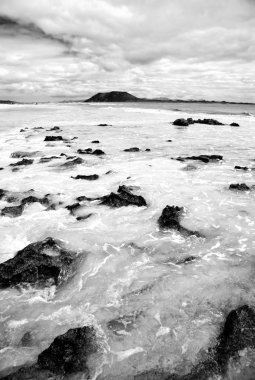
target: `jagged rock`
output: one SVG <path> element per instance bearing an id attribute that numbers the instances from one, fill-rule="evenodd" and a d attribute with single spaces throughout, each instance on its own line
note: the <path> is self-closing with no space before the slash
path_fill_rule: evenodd
<path id="1" fill-rule="evenodd" d="M 12 166 L 16 166 L 29 165 L 33 164 L 34 160 L 33 159 L 29 159 L 23 158 L 22 160 L 12 164 L 9 165 Z"/>
<path id="2" fill-rule="evenodd" d="M 208 163 L 214 161 L 221 161 L 223 158 L 223 156 L 219 155 L 200 155 L 198 156 L 193 156 L 181 157 L 177 157 L 176 160 L 183 162 L 183 161 L 190 160 L 197 160 L 201 161 L 205 163 Z"/>
<path id="3" fill-rule="evenodd" d="M 95 368 L 91 369 L 91 364 L 88 366 L 88 358 L 92 355 L 100 351 L 94 328 L 89 326 L 70 329 L 65 333 L 56 337 L 49 347 L 41 353 L 38 357 L 37 363 L 29 367 L 25 367 L 1 379 L 6 380 L 59 380 L 71 375 L 80 374 L 84 379 L 92 378 L 94 374 L 89 372 L 97 369 Z"/>
<path id="4" fill-rule="evenodd" d="M 229 189 L 232 190 L 244 191 L 248 191 L 251 190 L 250 187 L 249 187 L 244 183 L 240 183 L 242 184 L 230 184 Z"/>
<path id="5" fill-rule="evenodd" d="M 237 170 L 242 170 L 247 171 L 250 169 L 248 167 L 244 166 L 235 166 L 236 171 Z"/>
<path id="6" fill-rule="evenodd" d="M 13 152 L 11 155 L 12 158 L 18 158 L 31 157 L 35 156 L 38 152 L 38 151 L 31 152 L 19 151 L 15 151 L 17 152 Z"/>
<path id="7" fill-rule="evenodd" d="M 91 181 L 96 180 L 100 177 L 96 174 L 92 175 L 77 175 L 76 177 L 72 177 L 70 178 L 77 179 L 87 180 Z"/>
<path id="8" fill-rule="evenodd" d="M 17 252 L 15 257 L 1 264 L 0 265 L 0 288 L 5 288 L 28 283 L 33 285 L 44 286 L 48 284 L 58 285 L 72 273 L 72 265 L 74 261 L 75 255 L 71 252 L 62 247 L 62 243 L 59 241 L 49 237 L 42 241 L 30 244 L 23 249 Z"/>
<path id="9" fill-rule="evenodd" d="M 22 199 L 20 205 L 8 207 L 3 208 L 1 211 L 1 215 L 6 216 L 12 217 L 16 217 L 21 216 L 23 212 L 26 205 L 29 204 L 37 202 L 41 204 L 46 207 L 47 205 L 48 207 L 50 203 L 46 195 L 44 198 L 39 198 L 29 195 L 31 196 L 26 197 Z M 18 200 L 17 199 L 16 197 L 11 195 L 6 197 L 6 200 L 10 202 L 14 202 Z"/>
<path id="10" fill-rule="evenodd" d="M 237 123 L 234 122 L 229 125 L 235 127 L 239 127 L 241 126 Z"/>
<path id="11" fill-rule="evenodd" d="M 76 158 L 76 156 L 68 156 L 67 155 L 66 160 L 70 160 Z"/>
<path id="12" fill-rule="evenodd" d="M 124 149 L 125 152 L 138 152 L 141 150 L 137 147 L 134 147 L 130 148 Z"/>
<path id="13" fill-rule="evenodd" d="M 25 132 L 25 130 L 24 129 L 20 129 L 20 132 Z"/>
<path id="14" fill-rule="evenodd" d="M 101 142 L 98 140 L 94 140 L 90 142 L 96 144 L 97 144 Z"/>
<path id="15" fill-rule="evenodd" d="M 33 196 L 29 196 L 27 197 L 22 199 L 21 204 L 22 205 L 24 205 L 38 202 L 39 203 L 43 205 L 44 206 L 49 206 L 50 203 L 48 198 L 47 197 L 46 195 L 44 198 L 40 198 Z"/>
<path id="16" fill-rule="evenodd" d="M 167 205 L 163 210 L 161 215 L 159 219 L 158 220 L 159 227 L 162 229 L 171 229 L 176 230 L 183 234 L 188 236 L 193 235 L 200 237 L 202 236 L 199 232 L 195 231 L 188 230 L 188 229 L 181 226 L 180 223 L 181 216 L 182 216 L 184 212 L 184 208 L 183 207 L 173 206 L 169 206 Z"/>
<path id="17" fill-rule="evenodd" d="M 119 186 L 118 190 L 118 194 L 114 193 L 113 192 L 106 196 L 104 196 L 100 198 L 101 202 L 101 204 L 106 205 L 112 207 L 120 207 L 132 205 L 140 207 L 147 206 L 145 199 L 141 196 L 139 196 L 132 194 L 129 188 L 125 186 Z"/>
<path id="18" fill-rule="evenodd" d="M 178 119 L 176 119 L 173 123 L 173 125 L 180 126 L 188 126 L 189 124 L 189 123 L 186 119 L 182 118 Z"/>
<path id="19" fill-rule="evenodd" d="M 44 140 L 44 141 L 48 142 L 46 141 L 63 141 L 63 137 L 61 136 L 46 136 Z"/>

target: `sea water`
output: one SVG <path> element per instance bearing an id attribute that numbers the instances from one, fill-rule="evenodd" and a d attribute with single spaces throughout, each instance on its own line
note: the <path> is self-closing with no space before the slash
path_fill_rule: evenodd
<path id="1" fill-rule="evenodd" d="M 50 104 L 0 106 L 0 166 L 1 188 L 19 193 L 32 189 L 40 195 L 50 194 L 65 205 L 74 203 L 77 196 L 97 197 L 117 191 L 119 185 L 134 186 L 136 194 L 143 195 L 149 207 L 132 206 L 112 209 L 94 202 L 87 202 L 78 215 L 92 214 L 87 220 L 79 221 L 63 207 L 47 211 L 37 203 L 27 206 L 21 216 L 14 218 L 0 216 L 0 262 L 6 261 L 27 245 L 50 236 L 62 240 L 66 247 L 79 252 L 83 258 L 75 276 L 58 290 L 53 287 L 40 290 L 31 288 L 0 290 L 0 374 L 9 369 L 36 362 L 38 354 L 50 345 L 54 338 L 72 328 L 90 325 L 95 327 L 103 353 L 97 364 L 94 379 L 132 379 L 137 374 L 156 368 L 170 372 L 188 372 L 215 340 L 230 310 L 244 304 L 255 307 L 255 191 L 238 193 L 229 190 L 229 183 L 255 184 L 255 171 L 236 171 L 235 165 L 255 167 L 254 106 L 243 105 L 167 104 L 151 103 L 146 104 Z M 201 232 L 205 237 L 185 237 L 174 231 L 160 231 L 157 221 L 165 205 L 183 206 L 186 210 L 181 223 L 187 228 Z M 100 157 L 89 155 L 82 156 L 84 163 L 68 169 L 61 167 L 66 157 L 46 163 L 39 163 L 40 157 L 64 154 L 74 156 L 79 148 L 84 149 L 89 147 L 102 149 L 107 155 Z M 19 160 L 9 157 L 13 151 L 38 151 L 33 164 L 14 172 L 9 165 Z M 225 124 L 221 126 L 198 124 L 182 127 L 171 125 L 174 120 L 181 117 L 206 118 L 213 117 Z M 223 161 L 205 164 L 198 161 L 180 162 L 171 158 L 202 154 L 223 154 Z M 78 138 L 67 143 L 60 142 L 44 143 L 44 136 L 56 134 L 45 130 L 57 125 L 63 130 L 59 134 L 67 139 Z M 73 179 L 78 174 L 99 174 L 99 179 L 93 182 Z M 19 343 L 26 332 L 32 335 L 32 343 L 26 348 Z M 177 263 L 192 255 L 197 259 L 183 265 Z M 133 153 L 122 151 L 131 147 L 139 147 L 142 151 Z M 239 122 L 240 128 L 230 127 L 231 122 Z M 0 208 L 8 206 L 7 202 L 0 200 Z M 94 140 L 99 140 L 100 144 L 90 144 Z M 19 132 L 21 128 L 29 128 L 24 132 Z"/>

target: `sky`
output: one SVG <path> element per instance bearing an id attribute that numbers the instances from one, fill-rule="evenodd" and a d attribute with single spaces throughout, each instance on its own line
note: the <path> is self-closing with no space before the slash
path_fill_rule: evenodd
<path id="1" fill-rule="evenodd" d="M 137 96 L 150 98 L 163 97 L 174 99 L 192 99 L 221 100 L 241 102 L 255 102 L 255 0 L 0 0 L 0 99 L 8 99 L 20 101 L 52 101 L 85 99 L 98 92 L 111 91 L 127 91 Z"/>

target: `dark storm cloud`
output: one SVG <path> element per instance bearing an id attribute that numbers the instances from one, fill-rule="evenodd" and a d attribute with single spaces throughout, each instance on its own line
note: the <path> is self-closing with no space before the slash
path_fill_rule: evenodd
<path id="1" fill-rule="evenodd" d="M 172 97 L 240 100 L 255 101 L 255 48 L 255 0 L 152 0 L 25 0 L 0 0 L 0 14 L 4 15 L 0 20 L 0 43 L 3 51 L 0 60 L 0 72 L 1 96 L 8 92 L 8 98 L 13 94 L 26 93 L 32 98 L 40 93 L 42 97 L 85 97 L 99 91 L 114 90 L 126 90 L 141 96 L 165 96 Z"/>

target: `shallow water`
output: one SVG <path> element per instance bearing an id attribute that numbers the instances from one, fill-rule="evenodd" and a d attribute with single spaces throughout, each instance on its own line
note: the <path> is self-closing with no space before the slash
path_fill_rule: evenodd
<path id="1" fill-rule="evenodd" d="M 240 193 L 228 191 L 229 183 L 255 184 L 255 171 L 234 171 L 234 165 L 255 167 L 254 154 L 255 139 L 254 134 L 255 120 L 254 116 L 230 115 L 227 109 L 215 118 L 224 123 L 238 122 L 241 128 L 195 124 L 185 128 L 176 127 L 169 123 L 180 117 L 209 117 L 204 113 L 181 112 L 145 105 L 50 105 L 0 106 L 0 164 L 1 188 L 20 193 L 33 188 L 38 195 L 52 194 L 54 198 L 68 204 L 74 203 L 77 196 L 97 197 L 116 191 L 120 184 L 137 186 L 136 192 L 146 199 L 148 207 L 125 207 L 113 209 L 88 201 L 78 215 L 94 214 L 84 221 L 79 221 L 63 207 L 49 211 L 37 203 L 26 207 L 22 215 L 16 218 L 0 217 L 0 262 L 6 261 L 27 245 L 49 236 L 63 240 L 69 248 L 80 251 L 83 259 L 75 276 L 57 291 L 53 287 L 42 290 L 27 289 L 22 291 L 15 289 L 0 291 L 0 375 L 7 369 L 35 361 L 39 353 L 49 345 L 55 337 L 71 328 L 92 324 L 96 326 L 104 354 L 98 363 L 94 379 L 131 379 L 137 374 L 155 368 L 162 368 L 170 372 L 187 373 L 217 336 L 227 313 L 245 302 L 255 307 L 254 251 L 255 245 L 255 191 Z M 185 206 L 185 215 L 182 221 L 183 227 L 202 232 L 205 238 L 185 237 L 176 232 L 160 232 L 156 221 L 167 204 Z M 74 156 L 78 148 L 90 148 L 103 150 L 107 155 L 100 157 L 83 155 L 84 164 L 65 169 L 59 165 L 66 162 L 65 157 L 45 163 L 38 163 L 40 157 L 64 153 Z M 222 154 L 224 161 L 206 164 L 191 161 L 195 170 L 185 170 L 188 162 L 179 162 L 170 158 L 201 154 Z M 11 153 L 18 150 L 39 152 L 33 164 L 14 172 L 8 165 L 19 160 L 10 157 Z M 35 127 L 52 127 L 61 126 L 60 135 L 67 138 L 79 137 L 69 143 L 60 142 L 44 143 L 44 136 L 56 133 L 31 129 Z M 101 177 L 94 182 L 71 179 L 78 174 L 97 174 Z M 29 331 L 33 337 L 30 347 L 20 346 L 21 337 Z M 194 255 L 196 260 L 183 265 L 176 262 Z M 141 152 L 129 153 L 122 150 L 135 146 L 141 148 Z M 124 317 L 123 325 L 112 321 Z M 7 202 L 0 200 L 0 208 L 8 206 Z M 112 126 L 98 127 L 98 123 L 106 123 Z M 91 140 L 100 140 L 100 144 L 91 144 Z M 23 134 L 19 129 L 29 127 Z"/>

